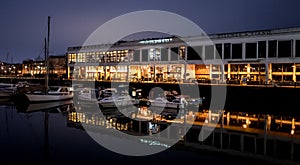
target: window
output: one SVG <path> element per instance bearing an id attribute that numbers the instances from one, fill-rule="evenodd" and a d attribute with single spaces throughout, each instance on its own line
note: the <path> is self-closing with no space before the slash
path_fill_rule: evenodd
<path id="1" fill-rule="evenodd" d="M 176 48 L 171 48 L 171 61 L 178 61 L 178 47 L 174 47 Z"/>
<path id="2" fill-rule="evenodd" d="M 258 44 L 258 58 L 266 58 L 266 41 L 259 41 Z"/>
<path id="3" fill-rule="evenodd" d="M 142 49 L 142 60 L 143 62 L 147 62 L 148 60 L 148 50 L 146 49 Z M 153 55 L 154 57 L 153 53 L 153 49 L 150 49 L 149 52 L 150 61 L 152 61 L 154 60 L 153 57 L 154 59 Z"/>
<path id="4" fill-rule="evenodd" d="M 214 59 L 214 46 L 212 45 L 207 45 L 209 46 L 205 46 L 205 59 Z"/>
<path id="5" fill-rule="evenodd" d="M 290 40 L 286 41 L 278 41 L 278 57 L 291 57 L 292 55 L 292 41 Z"/>
<path id="6" fill-rule="evenodd" d="M 242 57 L 242 44 L 232 44 L 232 59 L 241 59 Z"/>
<path id="7" fill-rule="evenodd" d="M 135 62 L 140 62 L 140 50 L 134 50 L 133 59 Z"/>
<path id="8" fill-rule="evenodd" d="M 256 58 L 256 54 L 257 44 L 255 43 L 246 43 L 246 56 L 245 54 L 246 58 Z"/>
<path id="9" fill-rule="evenodd" d="M 194 46 L 192 47 L 188 47 L 187 50 L 187 59 L 190 60 L 201 60 L 202 58 L 201 59 L 202 55 L 202 50 L 203 46 Z"/>
<path id="10" fill-rule="evenodd" d="M 218 59 L 222 59 L 222 44 L 217 44 L 215 45 L 216 49 L 216 53 L 215 58 Z"/>
<path id="11" fill-rule="evenodd" d="M 229 43 L 225 43 L 224 46 L 224 59 L 230 59 L 231 57 L 231 44 Z"/>
<path id="12" fill-rule="evenodd" d="M 168 61 L 168 49 L 164 48 L 161 48 L 161 61 Z"/>
<path id="13" fill-rule="evenodd" d="M 277 41 L 275 40 L 271 40 L 273 41 L 268 41 L 268 57 L 276 57 L 277 47 Z"/>

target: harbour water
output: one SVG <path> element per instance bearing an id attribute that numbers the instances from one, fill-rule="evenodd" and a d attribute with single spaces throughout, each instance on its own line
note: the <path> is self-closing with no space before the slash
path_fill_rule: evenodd
<path id="1" fill-rule="evenodd" d="M 259 162 L 265 164 L 284 163 L 291 163 L 291 161 L 277 161 L 271 157 L 267 159 L 263 159 L 259 156 L 254 156 L 250 157 L 242 154 L 233 154 L 230 152 L 219 152 L 218 150 L 204 149 L 201 147 L 193 147 L 193 138 L 185 144 L 183 141 L 159 153 L 146 156 L 128 156 L 110 151 L 93 140 L 81 125 L 79 116 L 75 121 L 72 117 L 81 115 L 85 113 L 84 108 L 79 108 L 73 103 L 67 103 L 57 107 L 37 110 L 29 112 L 23 109 L 19 109 L 9 100 L 1 102 L 0 109 L 0 147 L 1 145 L 0 156 L 1 162 L 18 163 L 40 162 L 44 163 L 48 162 L 55 163 L 68 163 L 73 164 L 110 162 L 113 163 L 148 163 L 169 162 L 184 163 L 188 162 L 234 164 L 252 164 Z M 85 123 L 88 119 L 89 114 L 85 114 Z M 117 130 L 118 125 L 114 126 Z M 107 134 L 105 131 L 100 133 Z M 199 136 L 196 132 L 195 136 Z"/>

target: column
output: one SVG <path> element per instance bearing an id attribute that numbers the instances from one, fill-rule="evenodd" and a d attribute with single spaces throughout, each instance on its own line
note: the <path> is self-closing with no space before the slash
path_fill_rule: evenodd
<path id="1" fill-rule="evenodd" d="M 251 68 L 250 63 L 248 63 L 247 66 L 247 76 L 250 80 L 251 76 L 250 78 Z"/>
<path id="2" fill-rule="evenodd" d="M 246 43 L 243 42 L 242 45 L 242 58 L 243 60 L 246 59 Z"/>
<path id="3" fill-rule="evenodd" d="M 272 70 L 269 68 L 269 64 L 267 63 L 265 63 L 265 78 L 266 76 L 265 80 L 267 84 L 269 81 L 269 79 L 272 79 L 270 76 L 269 70 Z"/>
<path id="4" fill-rule="evenodd" d="M 104 80 L 108 79 L 107 78 L 107 66 L 105 66 L 107 65 L 103 66 L 104 72 Z"/>
<path id="5" fill-rule="evenodd" d="M 296 82 L 296 64 L 294 63 L 292 67 L 293 67 L 293 77 L 292 75 L 293 82 Z"/>
<path id="6" fill-rule="evenodd" d="M 209 72 L 209 78 L 212 79 L 212 64 L 209 64 L 209 70 L 210 74 Z"/>
<path id="7" fill-rule="evenodd" d="M 292 57 L 295 58 L 296 56 L 296 41 L 294 38 L 292 41 Z"/>
<path id="8" fill-rule="evenodd" d="M 68 65 L 68 67 L 67 67 L 67 77 L 69 79 L 70 78 L 70 66 Z M 74 72 L 74 71 L 73 71 Z M 24 72 L 23 72 L 24 73 Z M 74 73 L 73 74 L 74 74 Z"/>
<path id="9" fill-rule="evenodd" d="M 227 112 L 227 117 L 226 115 L 227 119 L 227 126 L 229 126 L 230 122 L 230 112 Z"/>
<path id="10" fill-rule="evenodd" d="M 183 77 L 184 79 L 184 83 L 186 80 L 186 74 L 187 64 L 185 60 L 184 63 L 184 73 Z"/>
<path id="11" fill-rule="evenodd" d="M 269 70 L 268 73 L 268 77 L 272 80 L 273 79 L 272 76 L 272 63 L 271 63 L 269 64 L 268 65 Z"/>
<path id="12" fill-rule="evenodd" d="M 230 72 L 231 68 L 231 64 L 227 64 L 228 66 L 227 74 L 227 78 L 230 79 L 231 77 Z"/>
<path id="13" fill-rule="evenodd" d="M 211 110 L 209 110 L 208 113 L 208 121 L 210 124 L 211 120 Z"/>
<path id="14" fill-rule="evenodd" d="M 129 64 L 126 65 L 127 70 L 126 81 L 127 83 L 129 80 Z"/>
<path id="15" fill-rule="evenodd" d="M 221 77 L 221 82 L 225 82 L 225 72 L 224 74 L 225 70 L 225 66 L 222 62 L 220 65 Z"/>

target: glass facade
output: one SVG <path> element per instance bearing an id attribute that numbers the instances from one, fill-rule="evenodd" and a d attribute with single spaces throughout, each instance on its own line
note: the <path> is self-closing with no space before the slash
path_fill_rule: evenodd
<path id="1" fill-rule="evenodd" d="M 126 43 L 126 45 L 118 44 L 108 51 L 101 51 L 100 46 L 95 48 L 85 49 L 73 47 L 67 52 L 68 73 L 70 77 L 99 80 L 132 81 L 174 82 L 181 82 L 189 79 L 216 80 L 223 83 L 227 80 L 244 80 L 265 83 L 270 80 L 277 81 L 300 81 L 300 52 L 300 30 L 295 32 L 290 32 L 296 35 L 291 35 L 285 32 L 281 33 L 275 30 L 276 35 L 271 31 L 267 33 L 254 32 L 250 32 L 231 34 L 217 35 L 212 38 L 213 43 L 209 43 L 200 38 L 193 38 L 189 44 L 176 40 L 176 38 L 165 40 L 167 42 L 137 41 Z M 249 41 L 249 36 L 252 37 Z"/>

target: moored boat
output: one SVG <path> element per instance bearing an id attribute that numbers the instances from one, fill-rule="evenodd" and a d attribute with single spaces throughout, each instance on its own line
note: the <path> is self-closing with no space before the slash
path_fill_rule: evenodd
<path id="1" fill-rule="evenodd" d="M 34 91 L 31 93 L 26 93 L 24 94 L 27 98 L 30 103 L 39 102 L 46 102 L 61 101 L 66 100 L 73 99 L 73 92 L 71 87 L 61 86 L 51 86 L 53 87 L 48 87 L 50 88 L 48 92 L 46 93 L 41 92 L 43 91 Z"/>

